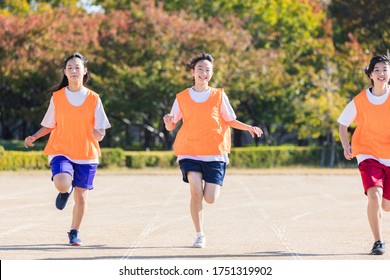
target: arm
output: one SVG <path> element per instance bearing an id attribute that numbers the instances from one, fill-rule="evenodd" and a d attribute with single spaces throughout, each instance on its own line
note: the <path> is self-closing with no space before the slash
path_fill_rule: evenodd
<path id="1" fill-rule="evenodd" d="M 339 135 L 344 151 L 344 155 L 347 160 L 351 160 L 353 157 L 352 153 L 352 149 L 348 138 L 348 127 L 340 124 L 339 127 Z"/>
<path id="2" fill-rule="evenodd" d="M 95 115 L 94 113 L 95 121 L 94 128 L 92 132 L 93 136 L 98 142 L 102 141 L 106 134 L 106 129 L 110 128 L 111 126 L 109 122 L 108 118 L 106 114 L 101 100 L 99 96 L 98 101 L 95 110 Z"/>
<path id="3" fill-rule="evenodd" d="M 251 126 L 241 122 L 236 119 L 236 115 L 233 109 L 225 92 L 224 91 L 223 96 L 221 108 L 221 113 L 222 117 L 229 126 L 236 129 L 249 131 L 250 135 L 251 134 L 252 138 L 256 136 L 260 138 L 263 133 L 263 132 L 259 127 L 255 126 Z"/>
<path id="4" fill-rule="evenodd" d="M 31 136 L 26 137 L 24 143 L 24 144 L 26 148 L 35 146 L 34 145 L 33 142 L 34 142 L 38 139 L 46 135 L 51 132 L 54 128 L 41 127 L 38 131 Z"/>
<path id="5" fill-rule="evenodd" d="M 175 129 L 177 123 L 180 121 L 181 117 L 181 113 L 177 98 L 175 100 L 172 106 L 171 111 L 169 114 L 164 115 L 163 120 L 165 124 L 165 128 L 169 131 L 171 131 Z"/>
<path id="6" fill-rule="evenodd" d="M 256 134 L 257 137 L 262 137 L 260 136 L 264 133 L 263 132 L 259 127 L 255 126 L 251 126 L 241 122 L 237 120 L 233 120 L 226 123 L 231 127 L 236 129 L 249 131 L 249 132 L 253 138 Z"/>

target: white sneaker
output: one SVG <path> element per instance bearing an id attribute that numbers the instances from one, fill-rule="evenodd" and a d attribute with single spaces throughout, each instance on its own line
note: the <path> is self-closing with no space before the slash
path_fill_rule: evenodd
<path id="1" fill-rule="evenodd" d="M 206 244 L 206 240 L 205 236 L 200 236 L 196 238 L 194 244 L 193 243 L 193 248 L 205 248 Z"/>

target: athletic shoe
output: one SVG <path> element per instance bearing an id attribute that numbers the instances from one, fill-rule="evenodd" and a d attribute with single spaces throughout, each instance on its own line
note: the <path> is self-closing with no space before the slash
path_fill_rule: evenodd
<path id="1" fill-rule="evenodd" d="M 195 248 L 205 248 L 206 244 L 206 240 L 205 236 L 200 236 L 196 238 L 194 243 L 193 246 Z"/>
<path id="2" fill-rule="evenodd" d="M 56 205 L 57 209 L 62 210 L 64 209 L 66 205 L 70 195 L 72 193 L 73 189 L 73 186 L 70 193 L 59 193 L 56 199 Z"/>
<path id="3" fill-rule="evenodd" d="M 81 245 L 81 241 L 78 237 L 78 235 L 79 231 L 77 230 L 72 229 L 72 231 L 71 229 L 69 233 L 68 231 L 69 243 L 72 246 L 79 246 Z"/>
<path id="4" fill-rule="evenodd" d="M 375 242 L 371 251 L 371 254 L 374 255 L 383 255 L 385 252 L 385 243 L 380 241 L 381 240 L 379 240 Z"/>

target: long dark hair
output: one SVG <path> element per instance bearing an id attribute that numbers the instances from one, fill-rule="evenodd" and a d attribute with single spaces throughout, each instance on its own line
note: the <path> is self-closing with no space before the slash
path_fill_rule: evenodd
<path id="1" fill-rule="evenodd" d="M 83 55 L 77 52 L 75 52 L 64 60 L 62 67 L 62 73 L 66 68 L 67 64 L 70 59 L 77 58 L 81 59 L 83 61 L 84 67 L 87 67 L 87 63 L 88 61 Z M 63 77 L 61 82 L 57 85 L 54 86 L 55 89 L 56 87 L 55 91 L 57 91 L 69 85 L 68 79 L 65 75 L 64 73 L 63 73 Z M 88 82 L 90 77 L 89 76 L 88 71 L 83 77 L 83 85 L 87 83 Z"/>
<path id="2" fill-rule="evenodd" d="M 388 65 L 390 65 L 390 60 L 388 56 L 384 55 L 380 55 L 372 57 L 370 61 L 369 66 L 367 66 L 365 70 L 365 74 L 369 77 L 373 86 L 374 86 L 374 82 L 371 78 L 370 76 L 371 74 L 374 70 L 375 65 L 380 62 L 382 62 Z M 389 83 L 390 85 L 390 81 L 389 79 Z"/>

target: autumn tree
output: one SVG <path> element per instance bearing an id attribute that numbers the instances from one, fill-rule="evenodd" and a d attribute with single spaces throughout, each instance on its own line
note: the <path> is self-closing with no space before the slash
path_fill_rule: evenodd
<path id="1" fill-rule="evenodd" d="M 197 55 L 201 51 L 211 52 L 216 59 L 215 75 L 212 82 L 214 86 L 223 86 L 232 98 L 232 102 L 237 104 L 234 83 L 240 80 L 239 77 L 245 69 L 246 64 L 255 64 L 248 62 L 249 57 L 258 64 L 260 55 L 255 53 L 251 46 L 251 38 L 249 33 L 242 30 L 241 25 L 236 18 L 237 25 L 234 29 L 225 27 L 216 19 L 205 20 L 195 18 L 183 12 L 173 13 L 168 13 L 160 7 L 152 5 L 148 2 L 133 5 L 132 11 L 113 11 L 107 14 L 106 20 L 102 24 L 101 50 L 100 57 L 104 58 L 104 69 L 110 69 L 100 82 L 103 91 L 115 90 L 115 94 L 110 99 L 111 104 L 107 104 L 107 108 L 115 109 L 115 118 L 118 122 L 118 127 L 122 132 L 122 139 L 128 139 L 125 134 L 128 134 L 129 124 L 143 126 L 146 147 L 153 147 L 153 135 L 160 138 L 167 148 L 171 146 L 173 138 L 163 127 L 162 116 L 170 110 L 176 94 L 185 88 L 191 86 L 191 77 L 185 64 L 193 55 Z M 260 73 L 258 68 L 251 66 L 252 76 L 258 77 Z M 260 120 L 261 116 L 253 116 Z"/>
<path id="2" fill-rule="evenodd" d="M 323 166 L 336 163 L 337 117 L 346 104 L 367 82 L 362 71 L 370 56 L 369 41 L 358 34 L 358 24 L 347 33 L 348 23 L 334 18 L 338 10 L 328 10 L 327 1 L 301 0 L 228 1 L 124 0 L 90 0 L 90 4 L 102 5 L 102 12 L 89 14 L 82 10 L 78 1 L 20 1 L 0 1 L 0 20 L 0 138 L 22 138 L 37 127 L 45 111 L 53 84 L 61 78 L 61 62 L 70 52 L 79 51 L 86 55 L 89 60 L 89 70 L 92 78 L 88 86 L 100 93 L 112 125 L 103 145 L 133 148 L 135 143 L 141 142 L 143 148 L 170 148 L 175 135 L 166 131 L 161 117 L 170 110 L 176 93 L 191 85 L 191 78 L 185 63 L 193 56 L 204 50 L 212 53 L 215 59 L 215 73 L 210 85 L 224 88 L 240 120 L 260 125 L 266 134 L 261 140 L 270 145 L 289 143 L 304 145 L 322 145 L 324 151 L 332 150 L 331 156 L 323 152 Z M 240 131 L 234 131 L 234 145 L 242 145 Z M 27 10 L 23 10 L 24 5 L 16 6 L 24 3 L 29 5 Z M 340 0 L 334 0 L 334 4 L 347 3 Z M 139 129 L 141 138 L 134 131 L 134 127 Z"/>
<path id="3" fill-rule="evenodd" d="M 45 112 L 53 85 L 62 79 L 61 67 L 63 59 L 72 52 L 77 50 L 88 54 L 98 43 L 98 32 L 96 28 L 100 19 L 99 15 L 90 15 L 80 12 L 75 12 L 70 15 L 65 11 L 61 10 L 50 10 L 42 14 L 31 14 L 25 17 L 9 16 L 0 16 L 0 74 L 0 90 L 1 94 L 0 105 L 0 122 L 2 139 L 23 138 L 38 126 Z M 71 16 L 74 20 L 70 21 L 68 16 Z"/>

